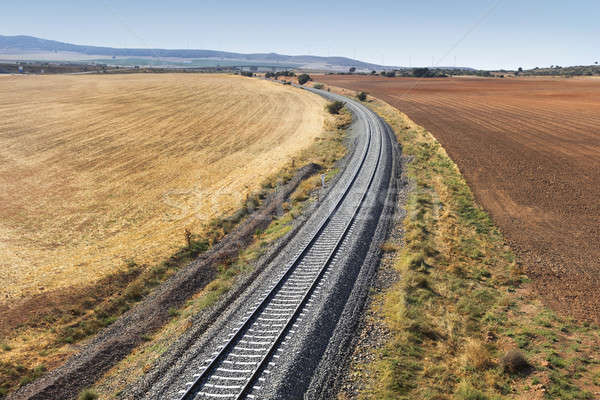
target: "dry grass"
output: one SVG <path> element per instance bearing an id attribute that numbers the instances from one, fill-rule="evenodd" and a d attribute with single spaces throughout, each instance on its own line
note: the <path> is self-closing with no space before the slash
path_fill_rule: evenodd
<path id="1" fill-rule="evenodd" d="M 0 91 L 0 276 L 0 299 L 26 297 L 44 291 L 89 283 L 121 268 L 126 260 L 133 260 L 139 265 L 155 263 L 183 245 L 185 228 L 199 234 L 211 218 L 231 212 L 239 205 L 246 193 L 257 190 L 264 178 L 276 172 L 295 154 L 312 143 L 322 129 L 324 118 L 324 100 L 295 89 L 257 80 L 231 76 L 174 74 L 170 75 L 85 76 L 17 76 L 4 78 Z"/>
<path id="2" fill-rule="evenodd" d="M 66 203 L 86 196 L 94 202 L 85 209 L 94 211 L 93 233 L 107 234 L 105 243 L 75 242 L 69 248 L 80 253 L 96 245 L 115 260 L 115 265 L 94 265 L 107 271 L 89 271 L 90 266 L 68 265 L 68 261 L 77 257 L 75 253 L 63 261 L 61 273 L 44 282 L 43 293 L 37 285 L 26 286 L 20 299 L 11 296 L 5 303 L 0 299 L 0 396 L 60 365 L 79 348 L 81 343 L 109 324 L 213 241 L 218 240 L 244 216 L 240 212 L 245 204 L 259 204 L 263 195 L 288 179 L 303 165 L 312 162 L 320 163 L 328 177 L 333 173 L 332 163 L 345 154 L 342 128 L 351 118 L 346 114 L 334 117 L 324 114 L 324 100 L 296 89 L 257 80 L 223 75 L 136 75 L 132 76 L 88 77 L 14 77 L 11 85 L 33 92 L 35 87 L 54 96 L 45 103 L 69 102 L 71 108 L 82 107 L 82 115 L 104 107 L 106 116 L 120 123 L 99 121 L 86 127 L 74 119 L 70 123 L 83 137 L 60 132 L 48 122 L 44 129 L 55 129 L 54 138 L 68 137 L 57 142 L 32 126 L 29 131 L 42 149 L 42 137 L 48 148 L 36 157 L 27 155 L 25 149 L 36 141 L 23 132 L 21 142 L 12 138 L 12 147 L 20 151 L 15 160 L 29 161 L 44 176 L 44 163 L 64 170 L 78 186 L 80 197 L 66 196 L 61 201 L 70 207 L 72 222 L 80 216 L 79 203 Z M 201 306 L 208 305 L 227 289 L 235 272 L 243 269 L 258 250 L 252 249 L 206 288 L 207 296 L 200 299 Z M 288 222 L 297 214 L 301 203 L 293 202 L 287 219 L 281 219 L 258 240 L 261 245 L 289 231 Z M 106 221 L 101 213 L 114 213 L 113 219 L 126 217 L 131 210 L 144 217 L 107 233 L 100 224 Z M 147 120 L 135 120 L 137 114 L 127 108 L 110 110 L 110 93 L 128 93 L 129 108 L 146 109 Z M 69 97 L 78 91 L 82 99 L 96 97 L 97 106 L 85 108 Z M 61 227 L 72 235 L 90 234 L 85 226 L 76 231 L 57 214 Z M 0 169 L 0 184 L 17 191 L 18 185 L 10 183 L 3 165 Z M 30 243 L 22 249 L 40 254 L 51 251 Z M 128 183 L 129 187 L 117 180 L 102 181 L 109 172 Z M 8 252 L 18 246 L 18 242 L 2 241 Z M 0 141 L 8 143 L 10 138 L 5 129 L 0 131 Z M 187 248 L 185 231 L 191 231 L 192 248 Z M 86 140 L 98 142 L 90 151 L 84 146 Z M 117 248 L 110 248 L 119 239 L 130 241 Z M 59 99 L 60 85 L 71 92 Z M 87 177 L 94 185 L 73 179 Z M 65 278 L 69 266 L 75 279 Z M 134 234 L 137 229 L 145 229 L 143 237 Z M 179 318 L 180 310 L 172 310 L 174 320 Z M 30 165 L 31 179 L 43 179 L 33 175 L 34 168 Z M 7 203 L 8 197 L 0 194 L 0 202 Z M 178 120 L 167 115 L 175 110 Z M 0 150 L 0 158 L 11 152 Z M 170 120 L 170 125 L 160 125 L 163 120 Z M 26 205 L 12 201 L 24 210 Z M 145 168 L 134 167 L 141 161 Z M 63 210 L 54 204 L 54 212 Z M 75 156 L 66 157 L 70 150 Z M 92 208 L 102 206 L 100 212 Z"/>

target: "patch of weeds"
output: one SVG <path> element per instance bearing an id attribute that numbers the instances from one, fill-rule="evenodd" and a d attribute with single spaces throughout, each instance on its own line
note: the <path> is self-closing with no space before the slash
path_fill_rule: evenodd
<path id="1" fill-rule="evenodd" d="M 457 387 L 453 397 L 456 400 L 489 400 L 489 397 L 484 394 L 484 393 L 477 389 L 471 384 L 467 382 L 463 381 L 457 385 Z"/>
<path id="2" fill-rule="evenodd" d="M 508 337 L 512 337 L 517 346 L 522 349 L 527 349 L 532 342 L 536 337 L 535 333 L 527 329 L 519 330 L 519 333 L 515 333 L 512 331 L 507 331 L 506 334 Z"/>
<path id="3" fill-rule="evenodd" d="M 566 363 L 564 359 L 557 353 L 553 351 L 546 357 L 546 360 L 552 368 L 564 368 L 566 367 Z"/>
<path id="4" fill-rule="evenodd" d="M 21 377 L 19 381 L 19 386 L 23 386 L 34 381 L 36 379 L 43 375 L 46 371 L 46 369 L 45 365 L 41 364 L 32 369 L 28 370 L 27 373 L 22 376 Z"/>
<path id="5" fill-rule="evenodd" d="M 148 334 L 145 334 L 141 336 L 142 340 L 146 342 L 152 341 L 152 336 Z"/>
<path id="6" fill-rule="evenodd" d="M 567 377 L 555 371 L 550 374 L 548 386 L 546 386 L 547 394 L 550 398 L 554 398 L 564 400 L 591 400 L 594 398 L 592 393 L 582 390 L 571 383 Z"/>
<path id="7" fill-rule="evenodd" d="M 84 389 L 86 390 L 82 391 L 78 397 L 78 400 L 97 400 L 99 397 L 98 393 L 95 390 L 91 389 Z"/>
<path id="8" fill-rule="evenodd" d="M 388 241 L 389 242 L 386 242 L 381 245 L 381 250 L 385 253 L 392 253 L 398 251 L 398 246 Z"/>

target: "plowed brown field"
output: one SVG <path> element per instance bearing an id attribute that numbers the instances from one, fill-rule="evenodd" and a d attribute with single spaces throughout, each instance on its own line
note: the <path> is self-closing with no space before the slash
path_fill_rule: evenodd
<path id="1" fill-rule="evenodd" d="M 318 76 L 314 80 L 354 90 L 364 90 L 396 107 L 434 134 L 460 168 L 479 201 L 490 213 L 524 263 L 536 289 L 551 306 L 576 317 L 583 316 L 600 321 L 600 80 L 586 79 L 486 79 L 468 78 L 422 79 L 345 76 Z"/>

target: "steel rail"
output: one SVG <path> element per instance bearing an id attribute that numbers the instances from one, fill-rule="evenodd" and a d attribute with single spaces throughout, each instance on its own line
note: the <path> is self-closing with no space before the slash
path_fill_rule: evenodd
<path id="1" fill-rule="evenodd" d="M 383 140 L 382 140 L 375 167 L 369 179 L 367 190 L 363 192 L 359 204 L 355 209 L 350 220 L 347 223 L 343 233 L 339 240 L 338 240 L 334 249 L 332 249 L 320 271 L 313 281 L 302 300 L 288 320 L 284 327 L 256 368 L 249 379 L 235 399 L 241 399 L 249 393 L 260 374 L 269 361 L 272 356 L 301 313 L 318 284 L 346 237 L 360 210 L 373 183 L 376 173 L 378 169 L 383 151 Z"/>
<path id="2" fill-rule="evenodd" d="M 272 300 L 276 293 L 280 289 L 316 242 L 346 199 L 357 179 L 368 157 L 373 142 L 374 118 L 352 102 L 352 108 L 364 118 L 369 134 L 359 165 L 355 169 L 349 183 L 345 186 L 342 194 L 338 199 L 334 207 L 321 222 L 309 241 L 295 257 L 284 273 L 272 287 L 260 303 L 254 309 L 216 355 L 192 383 L 178 400 L 193 400 L 197 395 L 199 389 L 204 381 L 208 380 L 215 369 L 224 358 L 228 355 L 245 333 L 255 319 L 267 306 Z M 365 200 L 368 190 L 372 185 L 374 178 L 379 166 L 384 144 L 383 136 L 380 131 L 381 142 L 376 164 L 369 178 L 367 189 L 363 192 L 359 203 L 346 223 L 342 233 L 331 251 L 321 266 L 318 274 L 304 294 L 302 299 L 284 325 L 269 348 L 253 371 L 241 390 L 234 398 L 239 399 L 247 395 L 265 366 L 304 308 L 309 299 L 345 238 Z"/>

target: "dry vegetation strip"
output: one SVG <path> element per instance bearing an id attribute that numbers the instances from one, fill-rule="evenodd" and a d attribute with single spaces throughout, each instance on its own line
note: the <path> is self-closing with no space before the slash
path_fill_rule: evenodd
<path id="1" fill-rule="evenodd" d="M 238 212 L 225 219 L 214 218 L 229 214 L 248 200 L 259 203 L 263 192 L 296 170 L 289 160 L 293 156 L 300 161 L 331 161 L 340 157 L 340 141 L 320 140 L 324 118 L 323 99 L 289 88 L 239 77 L 206 75 L 106 76 L 102 77 L 12 77 L 5 94 L 0 112 L 6 114 L 0 133 L 0 141 L 8 145 L 0 149 L 0 157 L 11 162 L 0 166 L 1 185 L 7 190 L 0 195 L 3 231 L 2 256 L 16 264 L 2 265 L 3 290 L 0 364 L 1 392 L 17 383 L 23 384 L 59 364 L 76 349 L 69 344 L 82 340 L 108 325 L 185 262 L 218 239 L 245 215 Z M 185 228 L 193 232 L 191 247 L 182 249 Z M 324 153 L 308 153 L 306 148 L 317 139 L 317 149 Z M 20 104 L 24 110 L 21 119 L 12 114 Z M 31 283 L 19 275 L 20 267 L 27 276 L 34 278 Z M 25 299 L 15 300 L 11 293 L 20 293 Z M 42 284 L 45 292 L 26 298 L 40 289 Z M 29 108 L 26 94 L 35 99 Z M 51 247 L 41 240 L 56 241 Z"/>
<path id="2" fill-rule="evenodd" d="M 375 310 L 390 333 L 390 339 L 374 355 L 374 361 L 366 366 L 366 387 L 360 397 L 366 399 L 454 399 L 458 400 L 527 399 L 594 399 L 600 396 L 600 328 L 558 316 L 535 298 L 527 277 L 487 213 L 479 207 L 459 170 L 433 136 L 394 108 L 378 100 L 372 100 L 367 104 L 385 118 L 395 131 L 404 155 L 412 159 L 407 165 L 407 174 L 415 186 L 408 197 L 407 216 L 403 222 L 405 244 L 388 244 L 386 251 L 397 251 L 393 266 L 399 274 L 399 281 L 381 295 Z M 365 371 L 364 366 L 353 371 Z"/>
<path id="3" fill-rule="evenodd" d="M 597 242 L 600 235 L 600 115 L 600 79 L 491 79 L 469 78 L 423 79 L 344 76 L 322 76 L 325 82 L 355 90 L 365 90 L 404 112 L 417 123 L 430 131 L 440 142 L 463 173 L 477 200 L 490 214 L 525 265 L 540 294 L 554 309 L 578 318 L 583 316 L 600 322 L 600 247 Z"/>

